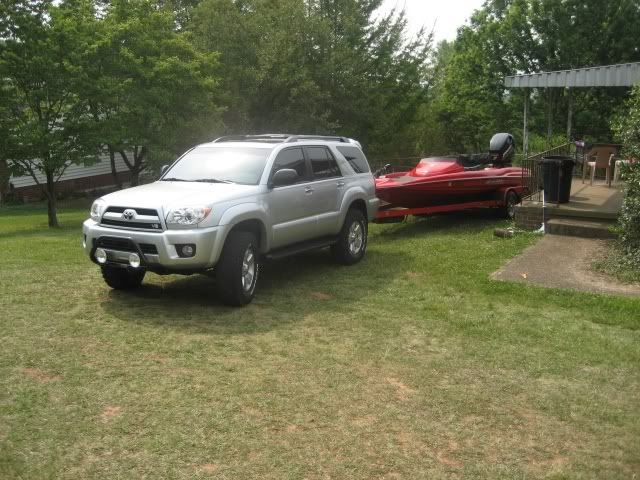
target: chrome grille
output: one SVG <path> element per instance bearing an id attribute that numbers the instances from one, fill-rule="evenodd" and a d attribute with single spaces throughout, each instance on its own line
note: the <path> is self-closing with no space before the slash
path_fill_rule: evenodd
<path id="1" fill-rule="evenodd" d="M 130 207 L 110 206 L 104 213 L 100 222 L 103 226 L 142 230 L 154 232 L 161 232 L 163 229 L 159 213 L 154 209 Z"/>

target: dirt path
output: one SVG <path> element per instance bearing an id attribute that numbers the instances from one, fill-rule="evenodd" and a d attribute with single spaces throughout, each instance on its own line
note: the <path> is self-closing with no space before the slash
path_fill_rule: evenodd
<path id="1" fill-rule="evenodd" d="M 591 239 L 553 235 L 545 235 L 542 239 L 515 258 L 498 271 L 492 274 L 492 278 L 500 280 L 534 284 L 554 288 L 560 288 L 599 293 L 632 296 L 640 296 L 640 284 L 623 284 L 613 277 L 593 271 L 591 266 L 594 261 L 603 257 L 604 253 L 613 247 L 610 240 Z"/>

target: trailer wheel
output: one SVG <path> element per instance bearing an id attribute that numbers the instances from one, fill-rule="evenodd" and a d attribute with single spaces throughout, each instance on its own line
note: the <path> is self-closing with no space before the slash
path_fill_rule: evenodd
<path id="1" fill-rule="evenodd" d="M 520 199 L 517 193 L 513 191 L 509 191 L 506 196 L 504 208 L 503 206 L 502 211 L 502 216 L 512 221 L 515 217 L 516 206 L 520 203 Z"/>

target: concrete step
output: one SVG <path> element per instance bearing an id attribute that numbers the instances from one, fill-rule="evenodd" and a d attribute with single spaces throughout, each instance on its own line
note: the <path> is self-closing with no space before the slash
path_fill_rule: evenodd
<path id="1" fill-rule="evenodd" d="M 587 220 L 575 218 L 552 218 L 547 222 L 545 231 L 550 234 L 572 236 L 586 238 L 600 238 L 605 239 L 617 237 L 610 229 L 615 223 L 608 221 Z"/>
<path id="2" fill-rule="evenodd" d="M 614 210 L 601 207 L 584 208 L 583 206 L 577 206 L 571 203 L 561 204 L 559 207 L 554 204 L 547 204 L 545 210 L 546 218 L 566 218 L 568 217 L 578 219 L 615 222 L 618 216 L 619 206 Z"/>

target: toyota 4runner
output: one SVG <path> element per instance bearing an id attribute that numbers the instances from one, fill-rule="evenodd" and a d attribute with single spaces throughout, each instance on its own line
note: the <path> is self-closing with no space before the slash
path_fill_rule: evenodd
<path id="1" fill-rule="evenodd" d="M 191 274 L 208 273 L 215 275 L 219 296 L 226 303 L 239 306 L 249 303 L 254 296 L 262 259 L 282 257 L 315 248 L 330 247 L 333 256 L 341 263 L 351 265 L 362 259 L 367 247 L 368 221 L 375 217 L 379 201 L 376 197 L 373 175 L 358 142 L 347 138 L 293 135 L 226 136 L 191 149 L 171 165 L 163 167 L 160 179 L 156 182 L 108 194 L 96 200 L 91 207 L 90 218 L 83 223 L 83 246 L 92 261 L 99 265 L 106 283 L 114 289 L 131 289 L 140 286 L 146 272 Z"/>

